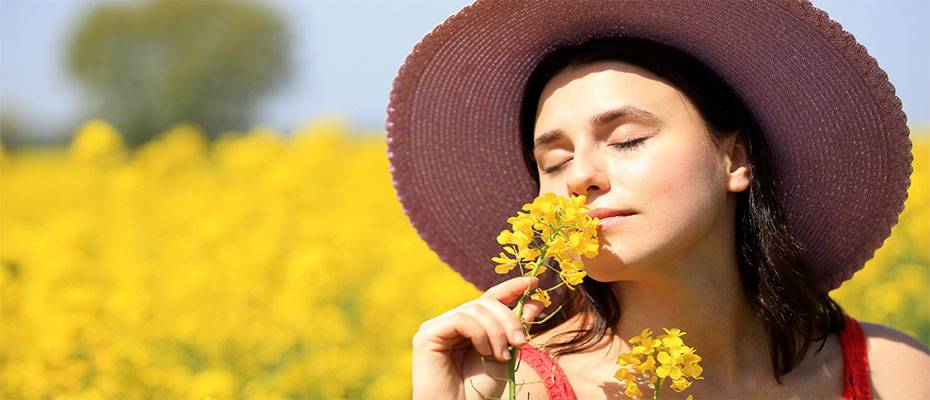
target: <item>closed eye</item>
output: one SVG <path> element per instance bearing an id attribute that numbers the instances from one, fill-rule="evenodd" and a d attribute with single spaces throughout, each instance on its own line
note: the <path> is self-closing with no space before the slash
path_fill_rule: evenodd
<path id="1" fill-rule="evenodd" d="M 617 143 L 610 146 L 624 150 L 632 149 L 640 146 L 648 138 L 644 137 L 633 139 L 625 142 Z"/>
<path id="2" fill-rule="evenodd" d="M 642 146 L 647 137 L 642 137 L 640 138 L 634 139 L 624 142 L 617 143 L 609 145 L 620 150 L 625 151 L 633 149 Z M 553 174 L 561 170 L 570 159 L 563 162 L 552 167 L 543 170 L 544 174 Z"/>

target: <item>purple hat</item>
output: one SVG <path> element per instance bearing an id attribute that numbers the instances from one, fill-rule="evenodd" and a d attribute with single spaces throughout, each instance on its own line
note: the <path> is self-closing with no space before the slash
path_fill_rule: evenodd
<path id="1" fill-rule="evenodd" d="M 537 195 L 537 186 L 526 167 L 521 150 L 519 130 L 520 105 L 528 77 L 546 53 L 600 37 L 640 37 L 682 49 L 713 69 L 738 93 L 759 122 L 777 167 L 777 184 L 784 197 L 784 209 L 790 231 L 806 250 L 804 256 L 824 290 L 833 290 L 859 270 L 889 235 L 906 200 L 912 159 L 909 131 L 900 101 L 886 75 L 862 45 L 827 14 L 804 0 L 738 1 L 610 0 L 554 1 L 479 0 L 450 17 L 422 39 L 404 61 L 393 84 L 386 121 L 388 154 L 396 192 L 415 229 L 441 259 L 482 291 L 508 278 L 495 273 L 491 258 L 501 251 L 495 237 L 510 226 L 506 220 Z"/>

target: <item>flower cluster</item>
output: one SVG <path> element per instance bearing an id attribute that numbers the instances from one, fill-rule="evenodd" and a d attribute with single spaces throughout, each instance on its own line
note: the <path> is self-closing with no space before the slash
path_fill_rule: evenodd
<path id="1" fill-rule="evenodd" d="M 505 250 L 491 260 L 496 263 L 495 272 L 499 274 L 508 274 L 515 268 L 520 267 L 521 276 L 537 277 L 547 270 L 557 271 L 562 282 L 548 289 L 537 288 L 531 293 L 528 288 L 520 297 L 515 311 L 529 337 L 527 325 L 523 320 L 523 307 L 527 298 L 538 301 L 548 308 L 551 304 L 549 292 L 563 285 L 572 290 L 581 283 L 586 275 L 580 257 L 594 258 L 597 254 L 600 245 L 597 236 L 598 219 L 586 214 L 586 196 L 561 197 L 551 192 L 535 197 L 534 202 L 523 205 L 522 212 L 506 220 L 512 225 L 512 230 L 503 230 L 496 238 Z M 509 399 L 516 400 L 516 389 L 515 373 L 518 348 L 508 345 L 512 359 L 508 363 L 506 380 L 509 391 Z M 529 324 L 541 324 L 561 310 L 561 306 L 546 317 Z"/>
<path id="2" fill-rule="evenodd" d="M 573 290 L 575 286 L 580 285 L 586 274 L 580 257 L 592 258 L 597 255 L 599 244 L 597 237 L 598 219 L 586 214 L 585 200 L 586 196 L 561 197 L 552 193 L 547 193 L 524 205 L 521 212 L 506 221 L 512 225 L 513 230 L 503 230 L 497 238 L 498 243 L 504 246 L 504 251 L 491 260 L 497 264 L 495 271 L 499 274 L 506 274 L 518 266 L 522 276 L 538 276 L 557 265 L 560 278 L 562 283 L 550 289 L 537 289 L 530 297 L 550 306 L 548 292 L 564 284 Z"/>
<path id="3" fill-rule="evenodd" d="M 701 358 L 692 347 L 686 346 L 681 338 L 686 333 L 676 328 L 671 330 L 663 328 L 666 334 L 653 339 L 651 331 L 647 328 L 642 331 L 640 335 L 631 338 L 629 342 L 634 345 L 630 353 L 621 353 L 616 362 L 622 367 L 614 374 L 617 379 L 625 382 L 626 386 L 625 395 L 632 398 L 639 398 L 644 395 L 637 385 L 638 380 L 642 382 L 649 381 L 649 386 L 655 389 L 654 399 L 658 399 L 658 391 L 667 377 L 672 380 L 670 387 L 677 392 L 681 392 L 691 386 L 691 382 L 687 378 L 698 380 L 705 379 L 699 375 L 704 371 L 698 364 Z M 688 399 L 692 398 L 689 394 Z"/>

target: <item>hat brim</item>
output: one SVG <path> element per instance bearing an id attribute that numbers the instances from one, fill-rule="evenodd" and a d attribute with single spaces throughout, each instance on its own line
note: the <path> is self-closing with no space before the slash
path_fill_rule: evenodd
<path id="1" fill-rule="evenodd" d="M 741 97 L 757 119 L 772 150 L 789 229 L 806 250 L 804 256 L 824 290 L 832 290 L 862 267 L 889 235 L 907 196 L 912 157 L 908 126 L 900 102 L 885 72 L 858 42 L 826 13 L 806 2 L 788 1 L 510 1 L 480 0 L 453 15 L 422 39 L 409 54 L 395 79 L 389 101 L 386 126 L 388 151 L 395 190 L 414 228 L 442 260 L 482 291 L 510 277 L 496 274 L 490 259 L 502 250 L 495 237 L 510 225 L 505 220 L 537 195 L 535 182 L 526 170 L 519 143 L 519 109 L 527 78 L 540 60 L 552 50 L 598 37 L 627 36 L 646 38 L 684 50 L 716 71 Z"/>

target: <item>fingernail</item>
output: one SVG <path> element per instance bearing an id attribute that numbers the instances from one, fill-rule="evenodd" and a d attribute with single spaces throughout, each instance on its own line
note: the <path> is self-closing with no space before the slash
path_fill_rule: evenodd
<path id="1" fill-rule="evenodd" d="M 502 358 L 509 361 L 511 358 L 510 352 L 506 350 L 505 350 L 502 355 Z"/>
<path id="2" fill-rule="evenodd" d="M 515 331 L 514 336 L 514 340 L 517 342 L 524 342 L 526 341 L 526 337 L 524 333 L 523 332 L 518 330 L 519 331 Z"/>

